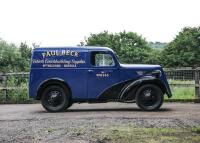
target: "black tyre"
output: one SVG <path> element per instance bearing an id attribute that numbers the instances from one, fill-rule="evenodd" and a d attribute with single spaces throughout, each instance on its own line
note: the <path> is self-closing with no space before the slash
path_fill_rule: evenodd
<path id="1" fill-rule="evenodd" d="M 163 97 L 164 99 L 163 93 L 159 87 L 155 85 L 151 84 L 147 84 L 142 86 L 137 90 L 136 95 L 136 103 L 140 108 L 144 110 L 151 111 L 158 110 L 161 106 L 163 103 Z"/>
<path id="2" fill-rule="evenodd" d="M 67 109 L 67 106 L 68 108 L 70 104 L 69 97 L 69 93 L 68 89 L 58 85 L 51 85 L 49 86 L 43 91 L 41 100 L 42 104 L 42 105 L 47 111 L 52 112 L 60 112 L 66 109 Z"/>
<path id="3" fill-rule="evenodd" d="M 71 99 L 68 105 L 65 109 L 65 110 L 69 108 L 73 105 L 73 101 L 72 103 Z"/>

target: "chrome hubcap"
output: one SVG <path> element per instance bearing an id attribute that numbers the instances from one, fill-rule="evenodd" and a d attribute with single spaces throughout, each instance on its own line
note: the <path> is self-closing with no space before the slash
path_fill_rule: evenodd
<path id="1" fill-rule="evenodd" d="M 147 89 L 149 90 L 146 90 L 143 92 L 145 97 L 147 97 L 145 98 L 151 97 L 151 89 Z"/>

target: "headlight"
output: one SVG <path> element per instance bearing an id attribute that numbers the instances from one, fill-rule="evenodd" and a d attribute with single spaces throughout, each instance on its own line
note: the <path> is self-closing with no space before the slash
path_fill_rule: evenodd
<path id="1" fill-rule="evenodd" d="M 145 71 L 136 71 L 137 74 L 140 75 L 140 76 L 145 74 Z"/>
<path id="2" fill-rule="evenodd" d="M 160 70 L 154 70 L 156 71 L 153 71 L 152 70 L 151 75 L 156 77 L 157 78 L 161 77 L 162 73 Z"/>
<path id="3" fill-rule="evenodd" d="M 148 72 L 146 71 L 141 71 L 143 70 L 140 71 L 136 71 L 137 74 L 141 76 L 145 75 L 144 76 L 146 75 L 147 76 L 153 76 L 157 78 L 161 77 L 162 73 L 160 70 L 156 70 Z"/>

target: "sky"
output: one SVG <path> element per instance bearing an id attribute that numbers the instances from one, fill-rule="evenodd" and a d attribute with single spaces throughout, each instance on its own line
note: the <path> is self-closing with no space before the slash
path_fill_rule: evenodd
<path id="1" fill-rule="evenodd" d="M 109 32 L 116 33 L 125 30 L 135 32 L 144 37 L 148 41 L 171 42 L 182 28 L 187 26 L 191 27 L 200 26 L 200 0 L 0 0 L 0 37 L 4 40 L 18 44 L 21 42 L 26 42 L 31 46 L 33 42 L 41 46 L 74 46 L 78 44 L 90 35 L 90 33 L 98 33 L 108 29 Z"/>

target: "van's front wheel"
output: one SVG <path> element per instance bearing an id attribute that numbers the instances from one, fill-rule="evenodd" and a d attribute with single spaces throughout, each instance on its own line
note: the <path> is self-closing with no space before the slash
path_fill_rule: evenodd
<path id="1" fill-rule="evenodd" d="M 68 107 L 70 102 L 69 101 L 69 94 L 68 90 L 60 86 L 56 85 L 51 85 L 49 86 L 43 91 L 41 100 L 42 104 L 42 105 L 47 111 L 52 112 L 59 112 L 64 110 Z"/>
<path id="2" fill-rule="evenodd" d="M 149 111 L 158 110 L 161 106 L 163 102 L 163 97 L 164 99 L 163 93 L 159 87 L 155 85 L 151 84 L 147 84 L 142 86 L 137 90 L 136 95 L 136 103 L 141 109 Z"/>

